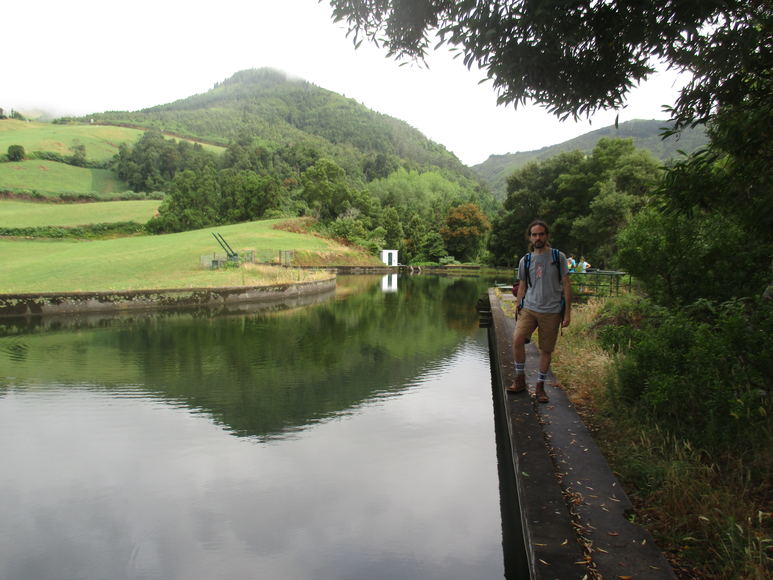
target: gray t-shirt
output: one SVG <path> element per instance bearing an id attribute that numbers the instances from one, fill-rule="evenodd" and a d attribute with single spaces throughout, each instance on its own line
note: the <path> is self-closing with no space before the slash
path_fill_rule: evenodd
<path id="1" fill-rule="evenodd" d="M 548 246 L 546 253 L 540 254 L 532 253 L 529 276 L 530 280 L 524 299 L 524 307 L 535 312 L 544 313 L 559 313 L 561 309 L 561 300 L 563 292 L 562 282 L 559 282 L 558 267 L 553 263 L 551 250 Z M 569 275 L 566 256 L 560 251 L 558 256 L 562 279 Z M 519 261 L 518 275 L 519 279 L 525 284 L 526 276 L 524 266 L 526 255 Z"/>

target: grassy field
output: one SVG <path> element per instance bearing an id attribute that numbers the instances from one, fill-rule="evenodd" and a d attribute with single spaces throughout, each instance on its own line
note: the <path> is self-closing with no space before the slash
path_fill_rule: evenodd
<path id="1" fill-rule="evenodd" d="M 0 253 L 4 257 L 0 266 L 0 293 L 24 293 L 82 291 L 97 291 L 254 285 L 265 283 L 265 273 L 251 269 L 207 270 L 200 265 L 200 256 L 223 252 L 211 234 L 218 231 L 237 252 L 247 249 L 262 250 L 294 250 L 299 255 L 309 256 L 323 254 L 334 257 L 330 263 L 346 260 L 350 263 L 379 264 L 377 259 L 316 236 L 286 232 L 271 228 L 280 220 L 268 220 L 167 235 L 136 237 L 84 242 L 37 240 L 0 240 Z"/>
<path id="2" fill-rule="evenodd" d="M 64 193 L 87 194 L 91 193 L 104 194 L 111 194 L 126 191 L 130 188 L 127 184 L 117 179 L 114 173 L 108 170 L 77 167 L 46 160 L 27 160 L 29 161 L 0 163 L 0 190 L 36 192 L 53 196 Z"/>
<path id="3" fill-rule="evenodd" d="M 66 156 L 71 154 L 71 146 L 81 144 L 85 146 L 88 159 L 98 161 L 110 159 L 118 152 L 119 145 L 123 142 L 135 143 L 143 133 L 139 130 L 119 127 L 84 125 L 57 125 L 49 123 L 28 122 L 9 119 L 0 121 L 0 152 L 5 153 L 10 145 L 22 145 L 27 152 L 38 151 L 56 152 Z"/>
<path id="4" fill-rule="evenodd" d="M 161 202 L 157 200 L 117 201 L 93 203 L 57 204 L 11 200 L 0 200 L 0 227 L 13 228 L 55 226 L 69 227 L 100 223 L 109 223 L 129 221 L 144 223 L 150 219 Z"/>
<path id="5" fill-rule="evenodd" d="M 81 145 L 85 147 L 87 159 L 91 161 L 105 161 L 111 159 L 118 152 L 121 142 L 135 143 L 143 134 L 142 130 L 120 127 L 93 125 L 61 125 L 5 119 L 0 121 L 0 154 L 5 155 L 10 145 L 22 145 L 28 155 L 36 151 L 54 152 L 66 156 L 71 155 L 73 145 Z M 81 168 L 50 161 L 29 160 L 19 163 L 0 163 L 0 190 L 23 191 L 36 191 L 44 194 L 75 193 L 89 193 L 106 194 L 127 191 L 128 185 L 118 180 L 112 172 L 106 170 Z M 203 148 L 221 153 L 225 148 L 204 144 Z"/>
<path id="6" fill-rule="evenodd" d="M 22 145 L 28 153 L 34 151 L 42 151 L 55 152 L 65 156 L 71 154 L 71 147 L 78 144 L 85 145 L 87 158 L 93 161 L 101 161 L 111 159 L 118 151 L 119 145 L 124 142 L 135 143 L 145 131 L 130 128 L 96 125 L 57 125 L 50 123 L 29 122 L 7 119 L 0 121 L 0 153 L 6 153 L 9 145 Z M 221 153 L 224 148 L 212 145 L 203 144 L 203 148 Z"/>

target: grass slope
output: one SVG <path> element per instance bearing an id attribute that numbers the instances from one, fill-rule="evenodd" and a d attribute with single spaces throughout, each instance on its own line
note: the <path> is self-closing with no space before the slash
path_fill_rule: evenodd
<path id="1" fill-rule="evenodd" d="M 35 192 L 54 197 L 62 193 L 75 194 L 97 194 L 108 195 L 129 190 L 128 185 L 120 180 L 109 170 L 78 167 L 46 160 L 27 160 L 29 161 L 0 163 L 0 190 L 19 192 Z"/>
<path id="2" fill-rule="evenodd" d="M 123 142 L 134 143 L 144 134 L 142 129 L 106 125 L 76 124 L 61 125 L 5 119 L 0 121 L 0 155 L 4 157 L 10 145 L 22 145 L 28 157 L 34 157 L 35 152 L 54 152 L 66 157 L 72 154 L 72 146 L 81 145 L 85 146 L 87 160 L 100 162 L 110 160 L 118 153 L 119 147 Z M 19 163 L 0 163 L 0 191 L 27 192 L 37 192 L 43 194 L 101 194 L 105 195 L 127 191 L 128 185 L 117 178 L 113 172 L 102 169 L 89 169 L 46 160 L 30 159 Z M 205 149 L 221 153 L 225 148 L 204 144 Z"/>
<path id="3" fill-rule="evenodd" d="M 96 203 L 56 204 L 10 200 L 1 200 L 0 205 L 0 227 L 13 228 L 54 226 L 69 227 L 101 223 L 110 223 L 132 221 L 139 223 L 145 223 L 150 219 L 161 202 L 157 200 L 117 201 Z"/>
<path id="4" fill-rule="evenodd" d="M 5 154 L 10 145 L 22 145 L 28 154 L 37 151 L 55 152 L 65 156 L 72 155 L 71 147 L 78 144 L 85 145 L 87 158 L 92 161 L 103 161 L 111 159 L 118 151 L 120 144 L 126 142 L 135 143 L 145 131 L 143 129 L 118 126 L 82 124 L 59 124 L 30 122 L 7 119 L 0 121 L 0 154 Z M 203 148 L 222 153 L 223 147 L 203 144 Z"/>
<path id="5" fill-rule="evenodd" d="M 200 256 L 222 251 L 211 234 L 217 230 L 237 252 L 245 249 L 266 250 L 294 250 L 300 253 L 333 253 L 346 259 L 373 264 L 375 259 L 316 236 L 293 233 L 272 229 L 280 220 L 267 220 L 168 235 L 125 238 L 87 242 L 28 240 L 0 240 L 0 253 L 3 257 L 0 293 L 25 293 L 87 291 L 98 291 L 255 285 L 265 283 L 265 278 L 260 272 L 243 269 L 208 270 L 200 267 Z"/>
<path id="6" fill-rule="evenodd" d="M 112 158 L 118 151 L 119 145 L 123 142 L 136 142 L 142 134 L 141 130 L 121 127 L 88 125 L 60 125 L 48 123 L 28 122 L 9 119 L 0 121 L 0 153 L 5 153 L 10 145 L 22 145 L 28 154 L 34 151 L 54 152 L 66 156 L 72 154 L 71 147 L 78 144 L 85 145 L 87 158 L 94 161 L 103 161 Z"/>

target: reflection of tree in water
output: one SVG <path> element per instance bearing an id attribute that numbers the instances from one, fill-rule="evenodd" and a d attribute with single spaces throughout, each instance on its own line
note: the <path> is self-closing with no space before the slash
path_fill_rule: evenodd
<path id="1" fill-rule="evenodd" d="M 115 382 L 115 368 L 132 369 L 125 382 L 138 381 L 147 389 L 209 413 L 233 431 L 244 435 L 271 436 L 349 409 L 378 395 L 402 390 L 430 363 L 450 354 L 477 326 L 475 303 L 486 285 L 478 280 L 459 280 L 437 277 L 402 278 L 397 293 L 382 293 L 378 283 L 343 300 L 276 315 L 262 314 L 236 317 L 176 316 L 140 319 L 131 324 L 119 324 L 107 329 L 81 330 L 61 358 L 79 360 L 81 375 L 91 380 L 104 376 Z M 99 349 L 99 357 L 82 355 L 83 346 Z M 35 348 L 34 338 L 29 337 L 31 348 Z"/>

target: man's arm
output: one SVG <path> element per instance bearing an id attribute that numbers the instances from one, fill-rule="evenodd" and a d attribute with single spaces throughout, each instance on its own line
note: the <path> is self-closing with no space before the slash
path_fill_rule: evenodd
<path id="1" fill-rule="evenodd" d="M 516 299 L 516 310 L 520 310 L 525 295 L 526 289 L 526 280 L 521 280 L 517 290 Z"/>
<path id="2" fill-rule="evenodd" d="M 570 275 L 566 275 L 562 277 L 564 301 L 565 299 L 565 306 L 562 324 L 562 327 L 568 327 L 571 321 L 571 305 L 572 295 Z"/>

